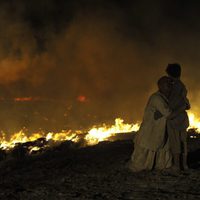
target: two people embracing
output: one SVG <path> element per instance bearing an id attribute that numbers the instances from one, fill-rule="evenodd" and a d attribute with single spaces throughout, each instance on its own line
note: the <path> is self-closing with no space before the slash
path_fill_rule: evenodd
<path id="1" fill-rule="evenodd" d="M 134 150 L 129 163 L 129 169 L 132 171 L 137 172 L 145 170 L 149 170 L 156 169 L 160 170 L 167 169 L 178 172 L 181 170 L 188 170 L 187 159 L 187 129 L 189 125 L 189 121 L 188 116 L 186 110 L 190 109 L 190 105 L 189 101 L 187 97 L 187 91 L 185 86 L 180 79 L 181 75 L 181 66 L 176 63 L 173 64 L 168 64 L 166 71 L 167 75 L 160 78 L 157 83 L 158 87 L 158 91 L 152 94 L 149 99 L 145 109 L 142 123 L 139 131 L 135 138 L 134 143 Z"/>

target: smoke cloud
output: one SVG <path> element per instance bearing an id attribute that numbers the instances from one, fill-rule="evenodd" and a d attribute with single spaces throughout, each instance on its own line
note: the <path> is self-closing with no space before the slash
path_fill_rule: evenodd
<path id="1" fill-rule="evenodd" d="M 71 1 L 32 1 L 19 0 L 1 3 L 0 10 L 0 72 L 1 96 L 5 98 L 19 96 L 35 96 L 46 100 L 38 107 L 43 107 L 41 116 L 55 116 L 46 123 L 56 127 L 57 120 L 71 126 L 84 126 L 102 122 L 109 122 L 116 117 L 121 117 L 130 122 L 137 120 L 141 121 L 145 104 L 150 94 L 157 90 L 156 83 L 159 77 L 163 75 L 167 63 L 178 62 L 183 66 L 183 80 L 187 87 L 192 105 L 198 111 L 198 102 L 199 88 L 198 84 L 200 71 L 198 69 L 200 48 L 198 14 L 195 3 L 184 3 L 180 1 L 157 1 L 153 4 L 145 0 L 125 1 L 107 1 L 103 0 Z M 35 111 L 26 107 L 23 111 L 29 117 L 19 116 L 20 123 L 15 119 L 11 122 L 3 126 L 18 126 L 23 126 L 25 117 L 29 119 L 26 126 L 40 125 L 39 121 L 29 118 Z M 84 96 L 84 102 L 77 101 L 79 96 Z M 60 116 L 66 112 L 67 117 L 62 120 Z M 4 106 L 4 110 L 9 108 Z"/>

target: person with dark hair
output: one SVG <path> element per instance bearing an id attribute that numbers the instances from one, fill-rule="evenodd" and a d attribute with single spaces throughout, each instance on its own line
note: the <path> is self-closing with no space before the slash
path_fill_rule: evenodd
<path id="1" fill-rule="evenodd" d="M 173 156 L 173 165 L 172 169 L 176 171 L 180 171 L 181 169 L 186 170 L 188 169 L 187 160 L 187 133 L 186 131 L 189 125 L 189 121 L 188 116 L 186 110 L 190 109 L 190 104 L 188 99 L 187 98 L 187 91 L 185 86 L 181 80 L 180 81 L 181 73 L 181 67 L 179 64 L 175 63 L 176 64 L 168 64 L 166 71 L 168 75 L 168 76 L 171 80 L 172 85 L 170 94 L 168 98 L 169 109 L 173 112 L 172 113 L 168 118 L 167 125 L 168 134 L 169 136 L 170 148 L 172 152 Z"/>
<path id="2" fill-rule="evenodd" d="M 169 147 L 169 142 L 168 138 L 166 134 L 166 126 L 167 118 L 171 113 L 168 107 L 168 97 L 171 90 L 171 80 L 168 76 L 164 76 L 159 79 L 157 83 L 158 85 L 158 91 L 152 94 L 149 99 L 144 112 L 143 120 L 138 133 L 135 138 L 134 145 L 134 150 L 130 160 L 128 164 L 129 169 L 134 172 L 138 172 L 143 170 L 147 170 L 158 169 L 160 170 L 172 167 L 172 156 Z"/>
<path id="3" fill-rule="evenodd" d="M 176 78 L 180 78 L 181 74 L 181 68 L 180 64 L 176 63 L 172 64 L 168 64 L 167 68 L 166 69 L 167 74 L 171 77 Z"/>

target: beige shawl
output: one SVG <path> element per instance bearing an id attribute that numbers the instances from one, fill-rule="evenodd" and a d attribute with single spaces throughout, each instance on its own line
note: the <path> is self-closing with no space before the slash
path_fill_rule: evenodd
<path id="1" fill-rule="evenodd" d="M 135 139 L 135 144 L 141 145 L 140 146 L 153 151 L 156 151 L 163 147 L 167 149 L 168 148 L 166 144 L 166 119 L 167 117 L 170 113 L 167 100 L 160 92 L 156 92 L 150 96 L 149 100 L 146 106 L 142 123 L 139 131 Z M 154 112 L 157 110 L 164 116 L 156 120 L 154 118 Z"/>

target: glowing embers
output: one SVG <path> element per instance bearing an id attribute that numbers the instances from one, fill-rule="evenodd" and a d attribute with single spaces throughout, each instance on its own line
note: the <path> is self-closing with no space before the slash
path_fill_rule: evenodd
<path id="1" fill-rule="evenodd" d="M 16 102 L 24 102 L 37 101 L 41 100 L 41 98 L 39 97 L 15 97 L 14 100 Z"/>
<path id="2" fill-rule="evenodd" d="M 80 95 L 77 97 L 77 101 L 81 103 L 86 103 L 88 100 L 86 96 L 84 95 Z"/>

